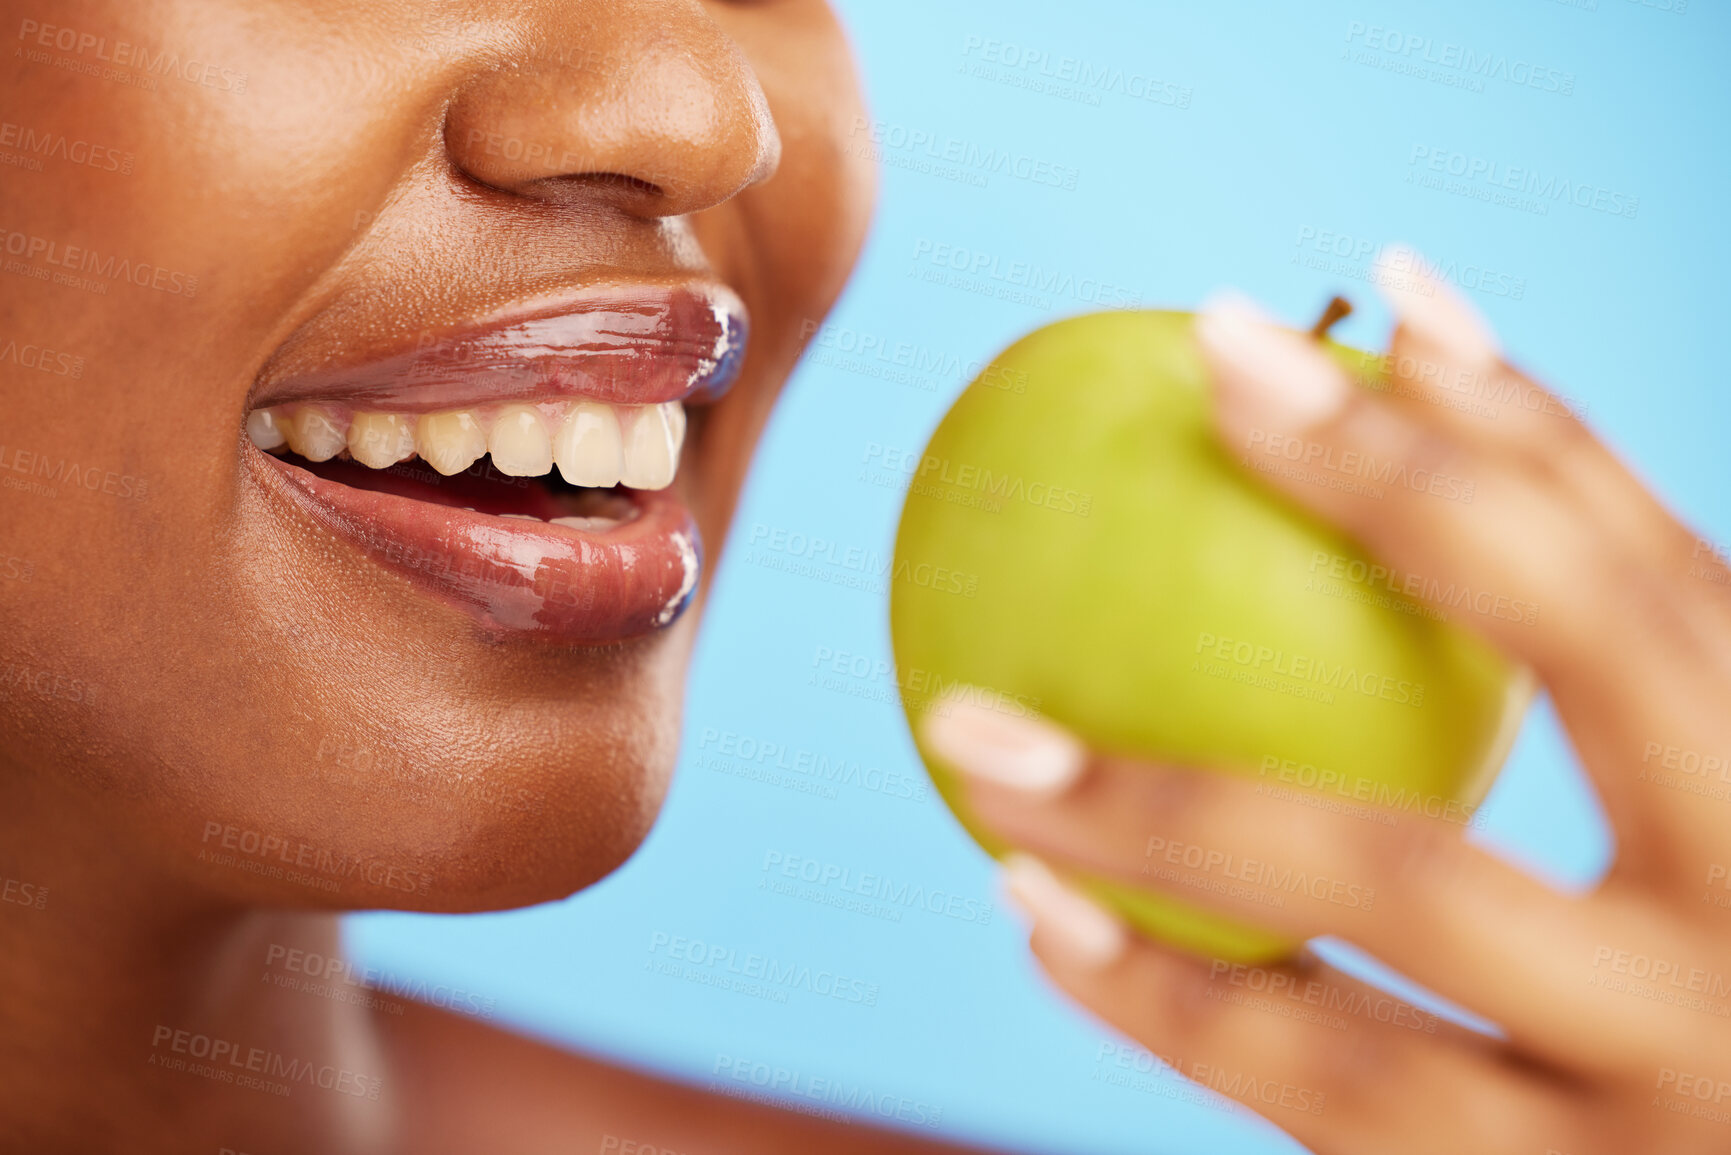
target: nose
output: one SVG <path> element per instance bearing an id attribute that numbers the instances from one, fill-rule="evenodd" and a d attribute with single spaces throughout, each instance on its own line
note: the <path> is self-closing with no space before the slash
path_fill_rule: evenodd
<path id="1" fill-rule="evenodd" d="M 696 0 L 607 0 L 547 4 L 549 17 L 528 31 L 534 42 L 465 84 L 448 109 L 445 123 L 446 149 L 454 164 L 478 182 L 530 199 L 572 203 L 608 200 L 643 218 L 693 213 L 721 202 L 773 174 L 780 158 L 780 141 L 765 95 L 746 57 Z"/>

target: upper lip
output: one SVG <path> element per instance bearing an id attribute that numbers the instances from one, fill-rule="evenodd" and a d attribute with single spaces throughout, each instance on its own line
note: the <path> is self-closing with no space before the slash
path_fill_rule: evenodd
<path id="1" fill-rule="evenodd" d="M 410 342 L 367 360 L 331 366 L 261 381 L 248 408 L 263 408 L 289 403 L 332 401 L 356 408 L 413 413 L 476 406 L 492 402 L 580 397 L 621 405 L 714 400 L 730 386 L 737 375 L 746 340 L 747 314 L 741 298 L 720 283 L 697 282 L 672 285 L 619 284 L 599 285 L 519 302 L 484 319 L 451 328 L 422 332 Z"/>

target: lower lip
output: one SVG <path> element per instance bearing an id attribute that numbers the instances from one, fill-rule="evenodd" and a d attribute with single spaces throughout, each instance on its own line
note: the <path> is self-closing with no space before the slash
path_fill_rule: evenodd
<path id="1" fill-rule="evenodd" d="M 246 445 L 271 485 L 325 528 L 419 588 L 472 616 L 493 641 L 526 636 L 564 644 L 605 644 L 644 636 L 670 625 L 689 603 L 700 571 L 701 543 L 693 517 L 672 489 L 633 494 L 638 516 L 603 533 L 588 533 L 544 523 L 493 516 L 329 481 Z"/>

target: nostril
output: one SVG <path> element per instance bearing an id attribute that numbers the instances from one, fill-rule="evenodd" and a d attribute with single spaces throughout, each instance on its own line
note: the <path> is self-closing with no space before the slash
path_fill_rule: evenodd
<path id="1" fill-rule="evenodd" d="M 550 203 L 592 202 L 609 200 L 623 204 L 643 206 L 666 199 L 666 191 L 661 185 L 640 177 L 612 171 L 598 171 L 555 175 L 524 182 L 512 191 Z"/>
<path id="2" fill-rule="evenodd" d="M 632 175 L 614 172 L 587 172 L 554 179 L 580 183 L 595 188 L 616 188 L 636 194 L 660 197 L 665 195 L 664 189 L 654 182 Z"/>

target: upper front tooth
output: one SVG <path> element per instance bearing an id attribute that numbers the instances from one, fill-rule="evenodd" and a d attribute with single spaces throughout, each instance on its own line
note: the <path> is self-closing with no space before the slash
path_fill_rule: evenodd
<path id="1" fill-rule="evenodd" d="M 331 414 L 316 406 L 306 405 L 300 407 L 282 423 L 282 430 L 289 447 L 293 452 L 314 462 L 323 462 L 333 457 L 346 446 L 345 431 Z"/>
<path id="2" fill-rule="evenodd" d="M 661 406 L 666 414 L 674 442 L 673 455 L 676 463 L 679 458 L 687 426 L 687 416 L 681 402 L 668 402 Z"/>
<path id="3" fill-rule="evenodd" d="M 417 453 L 434 469 L 447 476 L 465 471 L 487 452 L 501 474 L 521 477 L 545 475 L 555 464 L 569 484 L 594 488 L 627 487 L 651 490 L 666 488 L 676 476 L 687 418 L 680 402 L 635 406 L 615 406 L 589 400 L 571 402 L 563 420 L 545 407 L 520 402 L 504 405 L 486 428 L 473 410 L 451 410 L 419 416 L 382 412 L 360 412 L 348 420 L 318 404 L 254 410 L 246 418 L 247 435 L 260 449 L 271 450 L 284 446 L 313 462 L 327 461 L 346 448 L 354 459 L 374 469 L 384 469 Z"/>
<path id="4" fill-rule="evenodd" d="M 664 404 L 630 407 L 621 423 L 624 440 L 624 470 L 620 481 L 627 487 L 648 490 L 662 489 L 671 483 L 676 473 L 683 427 L 683 412 L 677 419 L 670 416 L 670 409 L 677 408 L 678 402 Z M 681 427 L 676 434 L 675 423 Z"/>
<path id="5" fill-rule="evenodd" d="M 488 450 L 485 434 L 471 412 L 462 409 L 422 415 L 418 421 L 416 431 L 416 450 L 439 473 L 449 476 L 466 470 Z"/>
<path id="6" fill-rule="evenodd" d="M 553 449 L 560 473 L 570 485 L 607 488 L 619 484 L 624 468 L 621 425 L 618 415 L 611 406 L 591 401 L 577 401 L 555 435 Z"/>
<path id="7" fill-rule="evenodd" d="M 413 426 L 408 418 L 397 414 L 375 413 L 357 413 L 352 419 L 347 436 L 347 445 L 353 458 L 374 469 L 383 469 L 405 459 L 415 452 L 415 438 Z"/>
<path id="8" fill-rule="evenodd" d="M 286 438 L 277 411 L 268 408 L 254 410 L 248 414 L 246 421 L 246 431 L 252 442 L 262 450 L 273 450 L 286 445 Z"/>
<path id="9" fill-rule="evenodd" d="M 504 407 L 496 416 L 488 441 L 488 449 L 494 466 L 502 473 L 512 476 L 541 476 L 553 467 L 552 443 L 540 413 L 530 404 L 512 404 Z"/>

